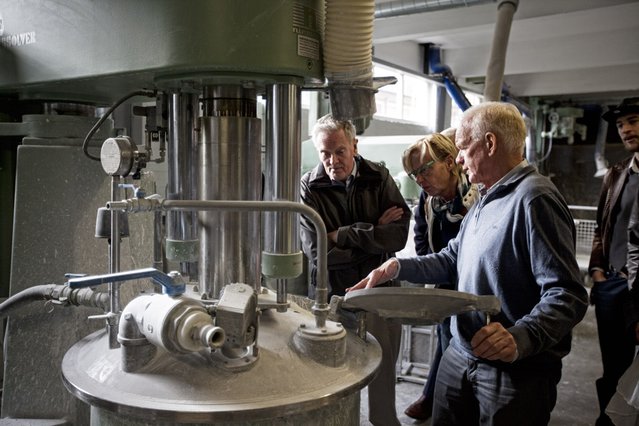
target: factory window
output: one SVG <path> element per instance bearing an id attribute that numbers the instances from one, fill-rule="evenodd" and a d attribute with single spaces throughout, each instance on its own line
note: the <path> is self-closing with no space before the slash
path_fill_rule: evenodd
<path id="1" fill-rule="evenodd" d="M 375 97 L 377 112 L 375 116 L 412 122 L 421 124 L 431 128 L 435 127 L 436 113 L 436 84 L 422 77 L 378 64 L 374 64 L 374 77 L 397 77 L 397 83 L 380 88 Z"/>
<path id="2" fill-rule="evenodd" d="M 463 112 L 457 105 L 455 102 L 452 102 L 451 113 L 451 127 L 457 127 L 460 123 Z M 482 95 L 467 91 L 463 91 L 466 97 L 472 106 L 477 105 L 482 102 L 483 98 Z"/>

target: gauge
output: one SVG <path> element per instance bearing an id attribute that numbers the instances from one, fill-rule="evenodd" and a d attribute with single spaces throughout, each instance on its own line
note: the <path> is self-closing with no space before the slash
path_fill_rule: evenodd
<path id="1" fill-rule="evenodd" d="M 117 137 L 113 138 L 108 138 L 103 144 L 101 149 L 100 158 L 103 169 L 106 173 L 112 176 L 127 176 L 132 170 L 137 147 L 128 137 Z"/>

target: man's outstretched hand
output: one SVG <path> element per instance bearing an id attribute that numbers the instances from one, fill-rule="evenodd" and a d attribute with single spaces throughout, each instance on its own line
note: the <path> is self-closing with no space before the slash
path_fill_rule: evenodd
<path id="1" fill-rule="evenodd" d="M 397 274 L 399 268 L 399 264 L 396 258 L 391 258 L 377 268 L 373 270 L 363 279 L 352 287 L 346 289 L 346 292 L 364 288 L 372 288 L 381 283 L 394 279 Z"/>

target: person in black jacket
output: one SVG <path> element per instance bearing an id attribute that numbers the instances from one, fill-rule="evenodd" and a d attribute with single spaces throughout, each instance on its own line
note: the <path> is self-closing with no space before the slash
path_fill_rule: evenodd
<path id="1" fill-rule="evenodd" d="M 384 166 L 358 156 L 355 128 L 351 122 L 337 120 L 330 114 L 319 119 L 313 130 L 313 141 L 321 162 L 301 178 L 301 201 L 316 210 L 324 221 L 328 235 L 328 272 L 329 298 L 334 295 L 343 296 L 346 288 L 357 282 L 405 246 L 411 213 L 393 178 Z M 379 373 L 369 385 L 369 419 L 374 425 L 385 426 L 399 425 L 395 408 L 395 366 L 398 356 L 401 337 L 401 325 L 386 321 L 374 314 L 367 313 L 367 328 L 379 342 L 382 349 L 382 362 Z M 311 285 L 308 296 L 313 297 L 316 280 L 317 235 L 311 223 L 302 215 L 301 222 L 301 236 L 303 251 L 311 262 Z"/>
<path id="2" fill-rule="evenodd" d="M 623 306 L 628 296 L 627 261 L 628 226 L 631 209 L 639 189 L 639 98 L 626 98 L 617 106 L 604 113 L 602 118 L 611 124 L 615 125 L 625 147 L 632 155 L 611 167 L 604 177 L 597 212 L 597 225 L 594 236 L 589 266 L 589 271 L 593 281 L 590 297 L 591 303 L 594 303 L 603 368 L 603 376 L 596 381 L 596 386 L 600 409 L 600 415 L 596 422 L 597 426 L 614 424 L 606 414 L 605 409 L 614 393 L 619 379 L 633 361 L 635 349 L 634 341 L 628 338 L 625 328 L 623 313 Z"/>
<path id="3" fill-rule="evenodd" d="M 628 280 L 630 287 L 630 296 L 624 303 L 625 331 L 629 340 L 639 345 L 639 238 L 639 194 L 637 194 L 631 213 L 628 228 L 627 262 Z M 639 424 L 639 357 L 635 356 L 634 360 L 620 377 L 615 392 L 608 403 L 605 410 L 606 414 L 615 425 L 634 425 Z M 639 129 L 635 129 L 633 137 L 639 137 Z M 639 116 L 635 122 L 639 125 Z"/>

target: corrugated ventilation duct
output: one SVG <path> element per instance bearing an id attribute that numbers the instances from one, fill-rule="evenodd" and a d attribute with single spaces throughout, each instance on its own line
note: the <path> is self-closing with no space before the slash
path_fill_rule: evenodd
<path id="1" fill-rule="evenodd" d="M 372 46 L 374 11 L 375 7 L 374 0 L 326 0 L 324 47 L 323 55 L 325 76 L 330 88 L 331 107 L 333 115 L 340 119 L 353 119 L 371 117 L 375 112 L 372 64 Z"/>

